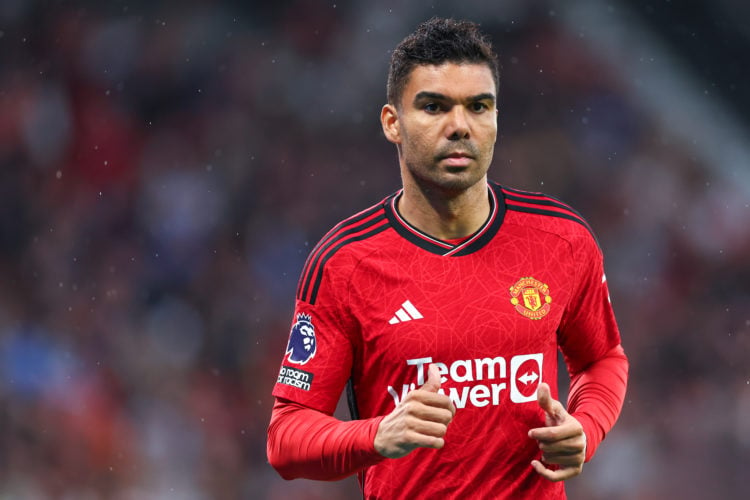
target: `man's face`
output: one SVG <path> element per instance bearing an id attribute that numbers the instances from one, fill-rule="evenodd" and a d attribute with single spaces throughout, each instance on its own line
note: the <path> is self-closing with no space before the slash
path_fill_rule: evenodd
<path id="1" fill-rule="evenodd" d="M 398 108 L 387 104 L 383 109 L 381 119 L 386 137 L 398 146 L 405 183 L 412 180 L 424 187 L 440 189 L 445 192 L 455 192 L 464 190 L 485 179 L 492 159 L 497 132 L 497 119 L 495 85 L 491 70 L 484 64 L 464 64 L 446 63 L 438 66 L 432 65 L 417 66 L 411 71 Z"/>

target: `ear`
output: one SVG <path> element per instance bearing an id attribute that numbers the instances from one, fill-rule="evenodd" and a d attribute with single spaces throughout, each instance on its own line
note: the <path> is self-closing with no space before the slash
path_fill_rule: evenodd
<path id="1" fill-rule="evenodd" d="M 400 123 L 396 107 L 390 104 L 383 105 L 381 112 L 381 123 L 385 137 L 389 141 L 395 144 L 401 144 Z"/>

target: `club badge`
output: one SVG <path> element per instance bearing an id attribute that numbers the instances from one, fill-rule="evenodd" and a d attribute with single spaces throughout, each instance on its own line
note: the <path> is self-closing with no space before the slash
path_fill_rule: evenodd
<path id="1" fill-rule="evenodd" d="M 508 289 L 512 298 L 509 300 L 517 312 L 526 317 L 533 320 L 538 320 L 547 315 L 551 308 L 552 298 L 547 285 L 532 277 L 523 277 Z"/>

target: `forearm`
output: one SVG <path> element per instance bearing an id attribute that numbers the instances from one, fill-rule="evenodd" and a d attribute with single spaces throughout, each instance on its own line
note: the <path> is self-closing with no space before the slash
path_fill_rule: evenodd
<path id="1" fill-rule="evenodd" d="M 608 431 L 612 428 L 620 413 L 623 405 L 627 386 L 628 366 L 628 361 L 621 346 L 618 345 L 607 353 L 604 357 L 580 372 L 571 377 L 571 386 L 568 401 L 568 412 L 576 418 L 582 425 L 587 438 L 586 455 L 586 461 L 590 460 Z"/>
<path id="2" fill-rule="evenodd" d="M 342 421 L 320 412 L 289 401 L 277 400 L 274 406 L 268 431 L 267 454 L 270 463 L 284 479 L 304 478 L 320 480 L 337 480 L 353 474 L 384 459 L 374 448 L 374 440 L 382 416 L 372 419 L 349 421 Z"/>

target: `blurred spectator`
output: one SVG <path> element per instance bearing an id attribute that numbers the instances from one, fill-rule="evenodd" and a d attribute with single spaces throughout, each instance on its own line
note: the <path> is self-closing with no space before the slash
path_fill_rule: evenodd
<path id="1" fill-rule="evenodd" d="M 270 392 L 287 338 L 295 283 L 309 250 L 336 220 L 383 198 L 398 186 L 396 157 L 378 129 L 389 46 L 427 16 L 454 14 L 442 8 L 380 2 L 328 3 L 294 0 L 269 5 L 194 1 L 183 4 L 3 1 L 0 12 L 0 350 L 0 497 L 17 498 L 344 499 L 357 495 L 354 478 L 339 483 L 283 482 L 265 462 L 265 432 L 272 402 Z M 690 145 L 676 141 L 624 89 L 621 69 L 594 56 L 587 38 L 566 33 L 557 23 L 553 3 L 543 2 L 468 2 L 454 12 L 479 19 L 492 35 L 501 55 L 500 138 L 491 177 L 508 185 L 556 195 L 580 209 L 596 229 L 605 252 L 613 301 L 631 362 L 631 387 L 621 421 L 585 474 L 567 486 L 572 498 L 732 498 L 744 495 L 744 465 L 750 457 L 750 376 L 746 367 L 750 346 L 750 233 L 748 195 L 738 186 L 714 177 L 712 167 L 695 159 Z"/>

